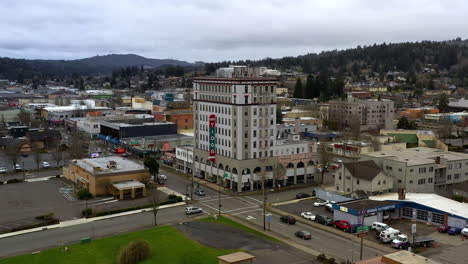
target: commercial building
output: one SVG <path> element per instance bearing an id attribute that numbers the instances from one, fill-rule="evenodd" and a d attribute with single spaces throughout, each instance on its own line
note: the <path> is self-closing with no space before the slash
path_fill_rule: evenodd
<path id="1" fill-rule="evenodd" d="M 194 149 L 193 145 L 181 145 L 176 147 L 176 164 L 175 166 L 177 170 L 183 172 L 187 174 L 192 174 L 193 170 L 193 149 Z"/>
<path id="2" fill-rule="evenodd" d="M 421 147 L 417 147 L 398 151 L 382 151 L 367 153 L 361 155 L 361 160 L 372 160 L 383 170 L 385 174 L 393 178 L 393 191 L 403 187 L 410 192 L 421 192 L 425 193 L 438 192 L 447 192 L 451 190 L 453 186 L 464 181 L 468 180 L 468 154 L 444 151 L 438 149 Z"/>
<path id="3" fill-rule="evenodd" d="M 329 101 L 329 121 L 334 122 L 341 127 L 352 127 L 356 123 L 356 128 L 362 131 L 374 129 L 389 129 L 393 128 L 394 109 L 394 105 L 393 101 L 385 99 L 377 100 L 379 99 L 374 99 L 362 100 L 354 98 L 349 98 L 346 100 L 333 100 Z"/>
<path id="4" fill-rule="evenodd" d="M 99 136 L 101 139 L 108 140 L 112 140 L 117 142 L 124 138 L 143 137 L 177 134 L 177 127 L 174 123 L 164 122 L 144 122 L 144 120 L 117 120 L 101 121 L 101 130 Z"/>
<path id="5" fill-rule="evenodd" d="M 396 252 L 388 254 L 381 256 L 374 257 L 369 259 L 353 262 L 355 264 L 441 264 L 441 263 L 428 258 L 424 256 L 418 255 L 409 251 L 400 250 Z"/>
<path id="6" fill-rule="evenodd" d="M 417 147 L 415 146 L 423 147 L 436 148 L 445 151 L 449 150 L 447 145 L 446 145 L 436 137 L 432 131 L 428 130 L 405 130 L 401 129 L 393 130 L 392 129 L 388 130 L 381 129 L 379 133 L 383 136 L 390 136 L 394 137 L 394 142 L 399 142 L 406 143 L 407 147 Z"/>
<path id="7" fill-rule="evenodd" d="M 41 109 L 41 115 L 42 119 L 46 120 L 52 124 L 63 124 L 66 118 L 81 117 L 85 117 L 88 112 L 93 112 L 100 111 L 104 116 L 112 114 L 112 110 L 111 108 L 95 106 L 95 100 L 82 100 L 84 101 L 76 100 L 72 100 L 72 104 L 68 106 L 51 106 L 45 107 Z"/>
<path id="8" fill-rule="evenodd" d="M 439 109 L 430 107 L 422 107 L 420 108 L 411 108 L 405 109 L 399 114 L 403 117 L 405 117 L 409 119 L 419 119 L 427 114 L 437 114 L 440 112 Z"/>
<path id="9" fill-rule="evenodd" d="M 146 188 L 144 183 L 148 182 L 150 174 L 148 170 L 142 165 L 130 160 L 117 156 L 97 158 L 74 160 L 69 161 L 68 166 L 63 168 L 64 177 L 74 183 L 79 187 L 88 189 L 90 193 L 96 196 L 112 194 L 119 199 L 133 198 L 146 196 Z"/>

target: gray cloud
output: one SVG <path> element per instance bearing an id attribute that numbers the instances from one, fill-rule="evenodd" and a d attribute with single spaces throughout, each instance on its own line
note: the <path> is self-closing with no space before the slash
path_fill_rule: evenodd
<path id="1" fill-rule="evenodd" d="M 333 49 L 338 49 L 384 42 L 391 42 L 451 39 L 457 37 L 467 38 L 468 18 L 468 1 L 417 0 L 411 1 L 398 0 L 382 1 L 360 0 L 294 0 L 238 0 L 234 1 L 212 0 L 181 0 L 175 1 L 153 0 L 14 0 L 1 0 L 0 5 L 3 14 L 0 18 L 0 56 L 31 58 L 71 59 L 110 53 L 134 53 L 153 58 L 173 58 L 191 61 L 200 60 L 209 61 L 288 56 Z"/>

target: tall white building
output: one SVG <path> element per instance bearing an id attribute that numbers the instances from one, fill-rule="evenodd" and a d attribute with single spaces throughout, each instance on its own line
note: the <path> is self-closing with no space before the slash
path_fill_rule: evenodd
<path id="1" fill-rule="evenodd" d="M 248 69 L 244 67 L 234 67 L 231 77 L 222 78 L 216 77 L 197 78 L 193 79 L 194 95 L 194 121 L 195 135 L 194 158 L 194 175 L 222 185 L 227 188 L 239 191 L 253 190 L 261 187 L 263 177 L 265 177 L 267 186 L 273 186 L 273 172 L 276 161 L 274 150 L 276 145 L 276 94 L 277 80 L 273 78 L 260 78 L 248 73 Z M 215 115 L 216 119 L 215 150 L 216 154 L 214 162 L 210 161 L 209 152 L 210 148 L 209 115 Z"/>

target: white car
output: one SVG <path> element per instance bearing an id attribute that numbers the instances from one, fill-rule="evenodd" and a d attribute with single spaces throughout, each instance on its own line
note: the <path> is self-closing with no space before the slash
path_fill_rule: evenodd
<path id="1" fill-rule="evenodd" d="M 343 160 L 336 158 L 335 158 L 331 161 L 338 163 L 343 163 Z"/>
<path id="2" fill-rule="evenodd" d="M 0 173 L 6 173 L 7 172 L 7 168 L 5 167 L 0 167 Z"/>
<path id="3" fill-rule="evenodd" d="M 325 205 L 330 203 L 328 200 L 327 201 L 323 201 L 319 202 L 321 201 L 316 202 L 312 205 L 314 205 L 314 207 L 318 207 L 325 206 Z"/>
<path id="4" fill-rule="evenodd" d="M 465 228 L 462 229 L 461 234 L 462 235 L 468 237 L 468 225 L 466 225 Z"/>
<path id="5" fill-rule="evenodd" d="M 20 165 L 19 164 L 15 164 L 15 170 L 18 171 L 22 171 L 22 169 Z"/>
<path id="6" fill-rule="evenodd" d="M 301 217 L 302 217 L 306 219 L 314 221 L 315 219 L 315 215 L 310 212 L 303 212 L 301 213 Z"/>
<path id="7" fill-rule="evenodd" d="M 45 168 L 51 168 L 50 164 L 47 162 L 42 162 L 42 167 Z"/>

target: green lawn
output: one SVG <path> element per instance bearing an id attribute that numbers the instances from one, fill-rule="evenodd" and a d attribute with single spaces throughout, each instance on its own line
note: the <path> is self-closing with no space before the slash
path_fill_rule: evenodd
<path id="1" fill-rule="evenodd" d="M 277 239 L 263 233 L 251 228 L 241 224 L 228 218 L 221 216 L 220 218 L 218 215 L 217 219 L 214 219 L 210 217 L 208 218 L 201 219 L 201 221 L 204 221 L 218 223 L 228 225 L 245 231 L 252 234 L 262 237 L 271 241 L 277 242 L 281 242 L 281 241 Z"/>
<path id="2" fill-rule="evenodd" d="M 69 252 L 63 252 L 63 247 L 47 250 L 37 254 L 18 256 L 6 259 L 0 260 L 0 264 L 34 264 L 38 263 L 51 264 L 55 263 L 60 264 L 64 263 L 71 264 L 118 263 L 117 258 L 120 249 L 131 241 L 139 239 L 148 241 L 151 245 L 153 254 L 151 259 L 140 263 L 185 264 L 193 264 L 218 263 L 216 256 L 222 255 L 234 252 L 236 250 L 220 250 L 204 246 L 188 238 L 178 230 L 171 226 L 164 226 L 107 238 L 97 240 L 87 244 L 77 244 L 68 246 Z"/>

